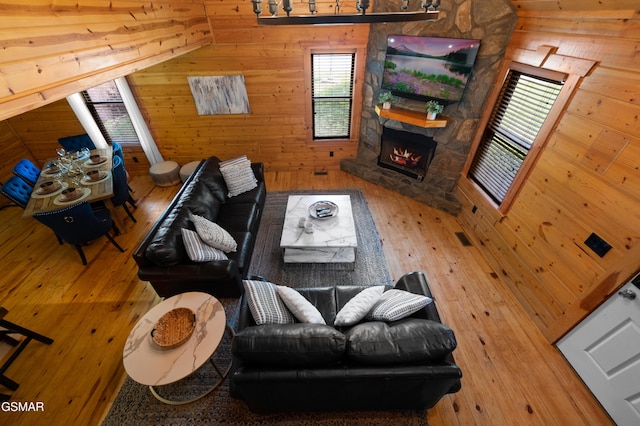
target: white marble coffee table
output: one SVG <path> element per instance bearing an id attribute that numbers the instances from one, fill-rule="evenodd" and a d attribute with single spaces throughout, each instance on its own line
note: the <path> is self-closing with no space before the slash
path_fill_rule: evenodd
<path id="1" fill-rule="evenodd" d="M 217 299 L 209 294 L 197 292 L 188 292 L 168 298 L 154 307 L 141 318 L 131 332 L 125 344 L 123 358 L 125 370 L 132 379 L 141 384 L 148 385 L 154 396 L 162 402 L 175 405 L 189 403 L 201 398 L 216 388 L 224 379 L 228 373 L 220 371 L 211 358 L 218 346 L 226 329 L 233 333 L 227 325 L 223 307 Z M 151 332 L 162 315 L 178 307 L 190 308 L 195 314 L 196 324 L 194 332 L 186 342 L 177 347 L 170 349 L 162 349 L 152 341 Z M 155 387 L 170 384 L 185 378 L 203 366 L 209 360 L 220 377 L 219 381 L 204 393 L 193 399 L 176 401 L 166 399 L 158 394 Z"/>
<path id="2" fill-rule="evenodd" d="M 285 263 L 355 263 L 357 240 L 350 195 L 290 195 L 288 200 L 280 246 L 283 251 L 283 258 Z M 334 203 L 339 207 L 337 216 L 322 219 L 309 216 L 309 205 L 319 201 L 329 201 Z M 313 233 L 307 233 L 299 224 L 300 218 L 304 218 L 313 224 Z"/>

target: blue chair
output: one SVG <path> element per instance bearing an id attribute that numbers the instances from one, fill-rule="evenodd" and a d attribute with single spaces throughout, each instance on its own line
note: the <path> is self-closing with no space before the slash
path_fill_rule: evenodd
<path id="1" fill-rule="evenodd" d="M 133 222 L 137 222 L 135 218 L 125 203 L 131 202 L 131 197 L 129 193 L 126 174 L 123 161 L 119 156 L 113 155 L 113 162 L 112 175 L 113 181 L 113 190 L 114 194 L 111 200 L 114 206 L 122 206 Z"/>
<path id="2" fill-rule="evenodd" d="M 27 184 L 24 180 L 17 176 L 13 176 L 4 184 L 0 190 L 2 194 L 21 208 L 25 209 L 31 195 L 33 188 Z M 63 243 L 60 237 L 56 235 L 59 244 L 63 244 Z"/>
<path id="3" fill-rule="evenodd" d="M 58 141 L 63 148 L 68 152 L 75 152 L 80 150 L 85 147 L 89 148 L 91 150 L 96 149 L 96 148 L 93 142 L 87 134 L 82 134 L 80 135 L 70 136 L 57 139 Z"/>
<path id="4" fill-rule="evenodd" d="M 122 147 L 118 142 L 114 141 L 115 142 L 112 142 L 113 157 L 117 156 L 121 158 L 124 166 L 124 156 Z M 135 203 L 132 197 L 130 197 L 129 202 L 133 205 L 131 206 L 136 207 Z M 128 190 L 133 193 L 133 190 L 127 183 Z"/>
<path id="5" fill-rule="evenodd" d="M 121 158 L 124 162 L 124 156 L 122 147 L 119 143 L 114 141 L 112 144 L 113 155 L 114 157 L 117 156 Z"/>
<path id="6" fill-rule="evenodd" d="M 13 173 L 17 176 L 21 178 L 31 186 L 34 187 L 41 172 L 41 170 L 33 163 L 27 159 L 22 159 L 15 165 L 13 169 Z"/>
<path id="7" fill-rule="evenodd" d="M 0 190 L 0 193 L 17 205 L 24 209 L 29 201 L 33 188 L 29 185 L 21 178 L 17 176 L 13 176 L 4 184 Z"/>
<path id="8" fill-rule="evenodd" d="M 111 216 L 108 210 L 104 210 L 94 211 L 86 201 L 71 206 L 51 211 L 35 213 L 33 217 L 37 220 L 50 228 L 64 241 L 74 246 L 81 258 L 83 266 L 87 264 L 86 258 L 82 249 L 82 245 L 86 245 L 89 242 L 95 240 L 99 237 L 104 236 L 121 252 L 125 252 L 109 234 L 113 227 Z"/>

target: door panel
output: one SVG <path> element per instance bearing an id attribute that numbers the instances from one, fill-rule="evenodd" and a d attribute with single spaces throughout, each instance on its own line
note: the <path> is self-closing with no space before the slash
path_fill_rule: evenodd
<path id="1" fill-rule="evenodd" d="M 573 367 L 618 425 L 640 425 L 640 274 L 613 295 L 558 342 L 557 346 Z"/>

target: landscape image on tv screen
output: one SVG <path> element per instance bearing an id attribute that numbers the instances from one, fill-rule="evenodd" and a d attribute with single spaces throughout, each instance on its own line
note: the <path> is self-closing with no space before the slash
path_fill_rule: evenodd
<path id="1" fill-rule="evenodd" d="M 382 84 L 382 88 L 392 91 L 395 95 L 418 99 L 433 99 L 444 100 L 448 103 L 460 101 L 469 78 L 478 52 L 480 40 L 389 35 L 388 39 Z"/>

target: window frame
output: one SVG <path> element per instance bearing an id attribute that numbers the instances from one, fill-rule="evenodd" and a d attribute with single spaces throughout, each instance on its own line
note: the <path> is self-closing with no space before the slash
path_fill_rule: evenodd
<path id="1" fill-rule="evenodd" d="M 364 76 L 364 49 L 350 46 L 343 46 L 339 48 L 305 48 L 304 63 L 305 89 L 305 119 L 307 131 L 307 137 L 310 142 L 328 145 L 332 143 L 341 143 L 347 141 L 357 141 L 359 138 L 362 104 L 362 83 Z M 352 93 L 350 125 L 349 138 L 314 138 L 313 130 L 314 124 L 313 120 L 312 77 L 312 55 L 317 54 L 353 54 L 354 58 L 352 82 L 353 89 Z"/>
<path id="2" fill-rule="evenodd" d="M 86 90 L 81 91 L 80 93 L 91 115 L 107 143 L 111 145 L 114 139 L 110 133 L 98 108 L 103 105 L 117 105 L 121 107 L 121 110 L 127 118 L 131 127 L 130 136 L 135 136 L 135 140 L 129 140 L 125 141 L 118 138 L 115 141 L 119 143 L 121 146 L 134 145 L 141 145 L 140 137 L 135 127 L 134 121 L 126 105 L 125 100 L 115 79 L 110 81 L 104 82 Z M 91 95 L 88 91 L 103 85 L 107 84 L 111 83 L 117 92 L 120 99 L 119 101 L 112 100 L 104 101 L 99 101 L 91 99 Z"/>
<path id="3" fill-rule="evenodd" d="M 531 56 L 523 51 L 515 52 L 514 57 L 505 59 L 498 74 L 499 78 L 489 96 L 465 165 L 462 170 L 462 174 L 492 206 L 502 214 L 506 214 L 512 206 L 531 173 L 559 120 L 568 102 L 582 77 L 596 64 L 592 61 L 552 54 L 550 50 L 545 55 L 544 49 L 540 49 L 535 53 L 542 53 L 531 61 Z M 501 203 L 497 203 L 470 175 L 470 170 L 493 112 L 495 106 L 499 99 L 504 84 L 511 70 L 517 71 L 534 76 L 552 80 L 565 81 L 553 106 L 550 110 L 534 141 L 513 180 Z"/>
<path id="4" fill-rule="evenodd" d="M 320 141 L 342 139 L 351 139 L 351 120 L 353 116 L 354 99 L 355 65 L 355 52 L 349 53 L 338 53 L 334 52 L 328 53 L 315 53 L 311 52 L 311 97 L 312 119 L 312 137 L 314 141 Z M 350 67 L 349 93 L 343 96 L 314 96 L 314 82 L 316 75 L 316 70 L 314 66 L 314 57 L 327 56 L 351 56 Z M 323 102 L 334 101 L 340 103 L 348 102 L 348 118 L 348 124 L 346 127 L 346 135 L 342 134 L 336 134 L 328 136 L 318 136 L 318 130 L 316 127 L 316 118 L 318 114 L 317 111 L 319 104 Z"/>

